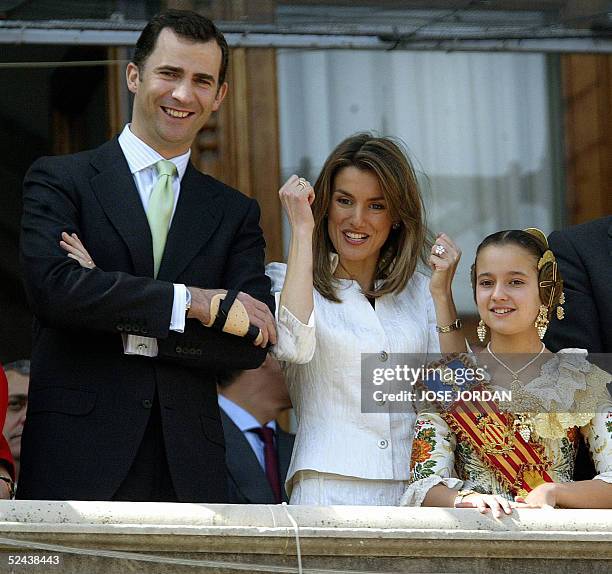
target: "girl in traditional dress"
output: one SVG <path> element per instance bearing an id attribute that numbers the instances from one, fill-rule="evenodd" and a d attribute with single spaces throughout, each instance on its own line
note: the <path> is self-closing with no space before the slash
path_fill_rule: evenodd
<path id="1" fill-rule="evenodd" d="M 402 497 L 402 504 L 411 506 L 476 507 L 482 512 L 491 509 L 495 516 L 512 513 L 512 507 L 612 508 L 612 402 L 605 386 L 612 380 L 611 375 L 587 361 L 586 351 L 569 348 L 552 355 L 541 341 L 549 322 L 563 318 L 563 284 L 554 255 L 549 249 L 545 235 L 538 229 L 499 231 L 487 237 L 478 247 L 472 271 L 473 290 L 480 317 L 478 336 L 483 343 L 490 337 L 485 349 L 474 358 L 460 356 L 446 365 L 487 367 L 483 381 L 475 380 L 468 390 L 511 390 L 513 399 L 503 402 L 476 399 L 424 406 L 417 418 L 412 452 L 410 485 Z M 584 439 L 590 450 L 597 473 L 593 480 L 572 482 L 575 458 L 580 437 Z"/>

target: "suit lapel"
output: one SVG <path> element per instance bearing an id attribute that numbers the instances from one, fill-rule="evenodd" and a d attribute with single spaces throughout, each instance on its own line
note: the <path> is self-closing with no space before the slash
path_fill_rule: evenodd
<path id="1" fill-rule="evenodd" d="M 183 271 L 208 240 L 218 225 L 221 219 L 220 209 L 217 205 L 217 194 L 208 183 L 207 178 L 189 164 L 181 182 L 181 189 L 176 209 L 169 232 L 158 276 L 160 279 L 173 280 Z"/>
<path id="2" fill-rule="evenodd" d="M 91 185 L 96 196 L 110 221 L 126 244 L 130 252 L 136 276 L 153 276 L 153 262 L 152 243 L 148 221 L 128 164 L 116 137 L 99 148 L 91 161 L 92 165 L 100 172 L 92 178 Z"/>
<path id="3" fill-rule="evenodd" d="M 253 450 L 241 431 L 224 411 L 220 408 L 221 418 L 226 439 L 227 461 L 228 471 L 244 498 L 251 503 L 270 504 L 275 504 L 274 496 L 271 488 Z"/>

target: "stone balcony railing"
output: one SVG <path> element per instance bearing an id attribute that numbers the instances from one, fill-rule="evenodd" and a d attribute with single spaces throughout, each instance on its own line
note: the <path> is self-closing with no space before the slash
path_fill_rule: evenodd
<path id="1" fill-rule="evenodd" d="M 538 573 L 608 573 L 612 571 L 612 510 L 515 510 L 512 515 L 498 520 L 471 509 L 369 507 L 305 507 L 288 506 L 89 502 L 0 501 L 0 572 L 99 573 L 145 572 L 150 573 L 199 572 L 226 574 L 259 572 L 298 573 L 300 560 L 303 574 L 377 573 Z"/>

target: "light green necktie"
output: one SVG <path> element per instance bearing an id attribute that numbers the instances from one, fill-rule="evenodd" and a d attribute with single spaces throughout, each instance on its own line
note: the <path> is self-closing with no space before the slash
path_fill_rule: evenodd
<path id="1" fill-rule="evenodd" d="M 154 164 L 159 177 L 151 193 L 149 200 L 147 211 L 147 217 L 149 224 L 152 238 L 154 261 L 154 276 L 157 277 L 165 247 L 169 226 L 174 204 L 173 181 L 173 177 L 177 172 L 176 167 L 171 161 L 165 160 L 161 160 Z"/>

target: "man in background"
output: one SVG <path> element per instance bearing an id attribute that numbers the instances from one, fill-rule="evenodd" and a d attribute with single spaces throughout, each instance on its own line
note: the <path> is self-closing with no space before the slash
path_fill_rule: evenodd
<path id="1" fill-rule="evenodd" d="M 19 360 L 4 365 L 4 369 L 8 384 L 8 404 L 3 433 L 8 443 L 14 460 L 15 474 L 15 482 L 19 478 L 21 442 L 21 438 L 27 411 L 29 382 L 30 374 L 30 360 Z"/>
<path id="2" fill-rule="evenodd" d="M 552 232 L 549 237 L 549 246 L 555 255 L 564 281 L 565 305 L 565 317 L 563 321 L 552 320 L 544 340 L 548 348 L 554 353 L 563 348 L 583 348 L 592 353 L 612 353 L 612 215 L 562 230 Z"/>
<path id="3" fill-rule="evenodd" d="M 276 421 L 279 415 L 292 407 L 282 371 L 277 360 L 269 355 L 260 368 L 227 375 L 219 379 L 219 402 L 226 443 L 226 456 L 229 478 L 229 502 L 234 503 L 275 504 L 288 500 L 284 485 L 291 457 L 295 436 L 282 430 Z"/>

